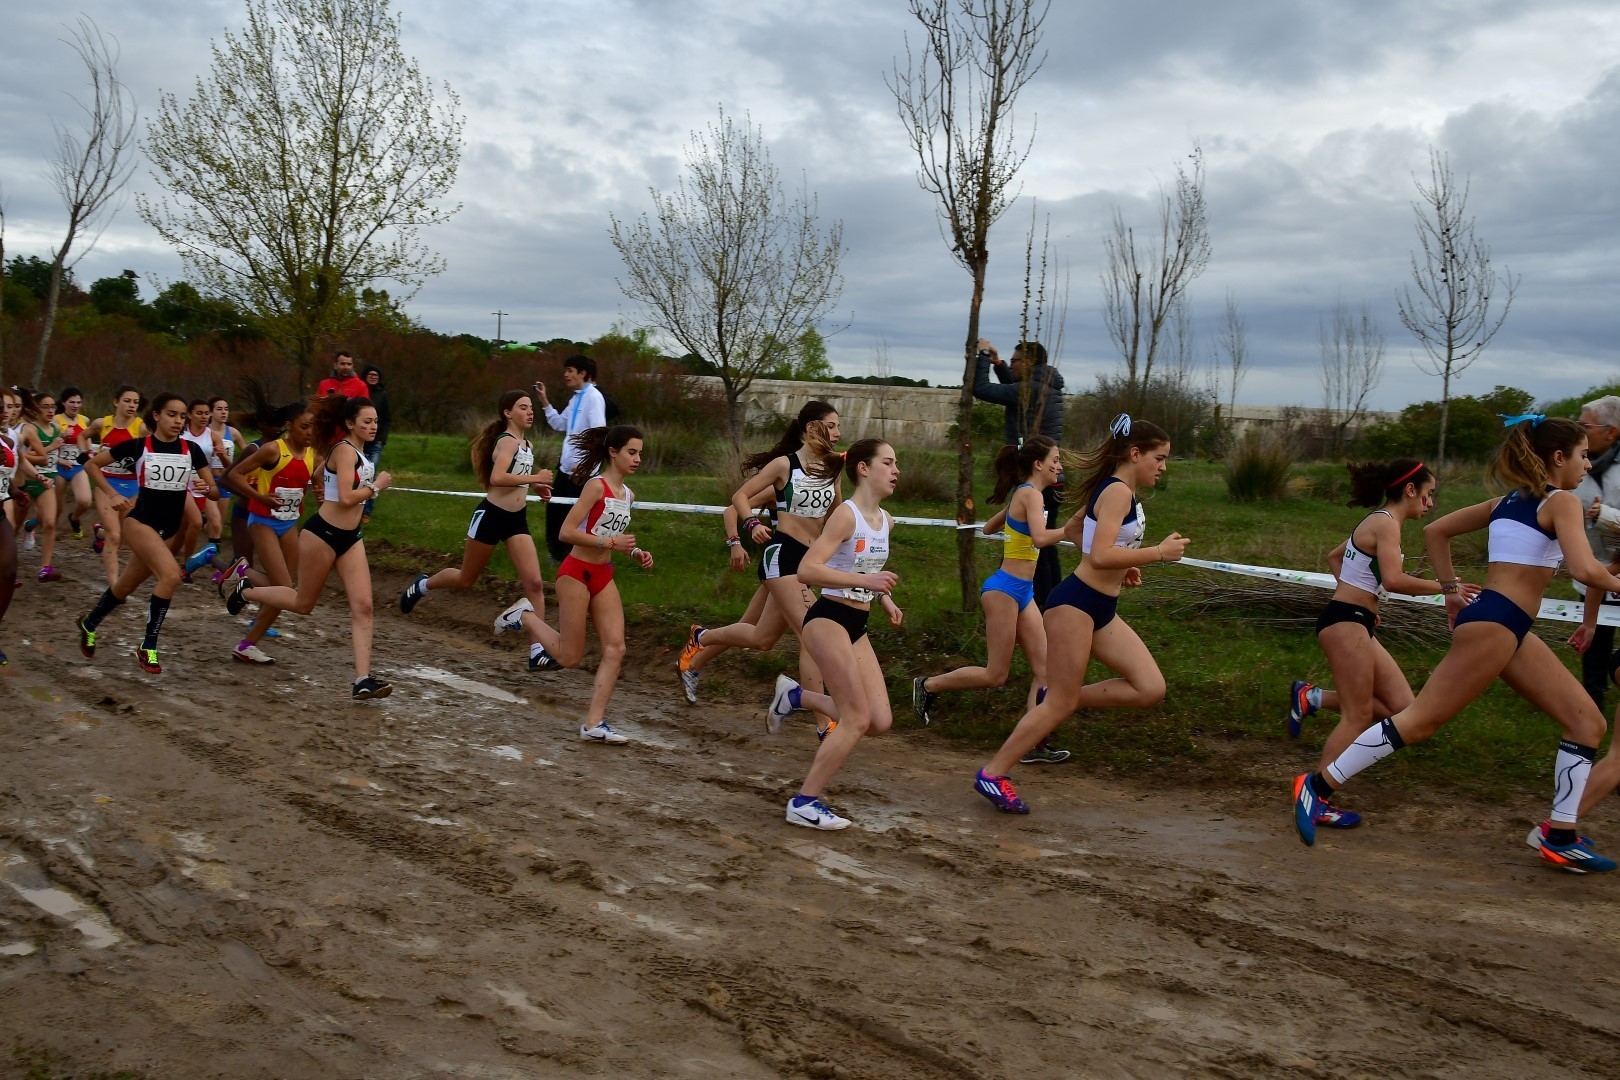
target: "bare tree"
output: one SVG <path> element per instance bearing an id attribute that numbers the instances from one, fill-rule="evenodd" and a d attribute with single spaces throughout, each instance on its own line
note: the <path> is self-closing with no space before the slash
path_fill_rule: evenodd
<path id="1" fill-rule="evenodd" d="M 1205 179 L 1202 149 L 1196 143 L 1190 155 L 1191 171 L 1178 163 L 1173 192 L 1160 192 L 1157 235 L 1140 241 L 1115 207 L 1112 232 L 1104 239 L 1105 267 L 1101 275 L 1105 325 L 1121 354 L 1131 407 L 1139 408 L 1145 403 L 1168 322 L 1190 284 L 1206 269 L 1211 251 L 1204 189 Z"/>
<path id="2" fill-rule="evenodd" d="M 886 337 L 880 337 L 873 350 L 868 362 L 868 375 L 874 380 L 871 384 L 875 400 L 875 408 L 879 425 L 878 438 L 889 440 L 889 411 L 893 403 L 894 388 L 889 381 L 893 375 L 892 357 Z"/>
<path id="3" fill-rule="evenodd" d="M 1359 429 L 1367 414 L 1367 401 L 1381 380 L 1384 368 L 1386 341 L 1382 328 L 1365 303 L 1355 315 L 1341 299 L 1335 304 L 1327 321 L 1319 321 L 1324 409 L 1332 433 L 1329 450 L 1336 458 L 1346 452 L 1351 428 Z"/>
<path id="4" fill-rule="evenodd" d="M 246 0 L 248 23 L 241 35 L 228 32 L 214 48 L 211 70 L 183 105 L 171 92 L 162 96 L 158 116 L 147 126 L 146 150 L 168 198 L 136 200 L 143 219 L 179 251 L 193 281 L 249 312 L 296 364 L 303 388 L 316 347 L 349 325 L 364 288 L 386 278 L 404 286 L 393 298 L 402 303 L 445 264 L 419 240 L 420 229 L 445 220 L 460 207 L 439 205 L 454 183 L 460 159 L 463 118 L 456 114 L 459 98 L 443 85 L 444 104 L 400 43 L 400 25 L 387 0 Z"/>
<path id="5" fill-rule="evenodd" d="M 816 197 L 802 186 L 791 200 L 786 196 L 760 130 L 747 121 L 739 128 L 721 109 L 718 121 L 693 135 L 687 151 L 688 176 L 679 180 L 673 193 L 650 192 L 655 209 L 628 224 L 613 216 L 609 236 L 625 264 L 626 277 L 617 283 L 626 297 L 644 306 L 652 323 L 718 369 L 727 403 L 729 429 L 734 447 L 740 444 L 744 418 L 740 399 L 755 378 L 791 357 L 797 342 L 832 310 L 841 291 L 842 223 L 835 222 L 823 232 Z"/>
<path id="6" fill-rule="evenodd" d="M 1465 212 L 1470 186 L 1466 176 L 1459 188 L 1449 164 L 1449 156 L 1430 148 L 1430 182 L 1413 177 L 1420 197 L 1412 203 L 1420 250 L 1411 255 L 1412 282 L 1396 293 L 1401 322 L 1421 343 L 1427 358 L 1415 360 L 1419 368 L 1442 379 L 1440 434 L 1436 455 L 1436 467 L 1443 466 L 1453 380 L 1474 362 L 1505 322 L 1517 289 L 1518 279 L 1506 270 L 1499 274 L 1493 269 L 1490 249 L 1475 234 L 1475 220 Z M 1499 290 L 1501 303 L 1493 314 L 1493 291 Z"/>
<path id="7" fill-rule="evenodd" d="M 1070 276 L 1067 261 L 1054 256 L 1050 234 L 1050 214 L 1040 218 L 1037 205 L 1032 202 L 1031 222 L 1026 237 L 1024 291 L 1020 320 L 1020 342 L 1041 342 L 1047 353 L 1047 365 L 1056 370 L 1065 343 L 1067 314 L 1070 294 Z M 1061 394 L 1062 380 L 1023 379 L 1019 384 L 1019 407 L 1022 413 L 1030 409 L 1032 395 L 1041 395 L 1033 403 L 1036 416 L 1046 407 L 1046 395 L 1055 392 Z"/>
<path id="8" fill-rule="evenodd" d="M 971 425 L 975 360 L 989 251 L 988 238 L 991 227 L 1016 197 L 1011 187 L 1033 144 L 1033 125 L 1021 136 L 1013 118 L 1018 95 L 1043 65 L 1042 26 L 1051 0 L 909 0 L 909 11 L 922 27 L 924 40 L 915 52 L 908 34 L 905 68 L 896 62 L 887 82 L 909 141 L 919 160 L 918 185 L 935 197 L 939 228 L 957 262 L 971 275 L 972 283 L 963 356 L 963 385 L 958 407 L 957 521 L 964 524 L 974 519 Z M 958 530 L 958 564 L 963 610 L 976 606 L 977 585 L 970 532 Z"/>
<path id="9" fill-rule="evenodd" d="M 43 325 L 31 382 L 37 386 L 42 380 L 59 303 L 62 274 L 92 249 L 103 228 L 116 211 L 122 191 L 135 165 L 137 111 L 132 96 L 117 75 L 118 50 L 88 17 L 81 17 L 66 42 L 84 65 L 90 83 L 86 98 L 72 98 L 83 114 L 83 128 L 69 128 L 53 122 L 55 150 L 48 167 L 49 177 L 67 212 L 67 226 L 62 243 L 53 252 Z M 75 245 L 82 237 L 86 242 L 75 251 Z"/>
<path id="10" fill-rule="evenodd" d="M 1246 322 L 1232 293 L 1228 290 L 1225 300 L 1222 322 L 1215 336 L 1215 353 L 1216 369 L 1211 382 L 1215 402 L 1220 402 L 1220 388 L 1224 384 L 1226 391 L 1226 419 L 1220 438 L 1223 450 L 1228 441 L 1227 435 L 1235 422 L 1235 402 L 1249 367 L 1246 333 Z"/>

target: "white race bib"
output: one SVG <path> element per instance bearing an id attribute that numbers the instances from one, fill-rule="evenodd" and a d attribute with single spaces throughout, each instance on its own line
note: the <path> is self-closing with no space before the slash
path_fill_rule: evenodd
<path id="1" fill-rule="evenodd" d="M 836 487 L 834 482 L 830 480 L 817 485 L 810 482 L 795 486 L 786 512 L 799 516 L 810 518 L 823 518 L 831 511 L 836 495 Z"/>
<path id="2" fill-rule="evenodd" d="M 142 487 L 155 491 L 174 492 L 185 492 L 194 476 L 194 470 L 189 452 L 177 454 L 148 452 L 142 456 Z"/>
<path id="3" fill-rule="evenodd" d="M 852 570 L 858 574 L 873 574 L 882 570 L 886 562 L 889 552 L 888 537 L 868 538 L 863 550 L 855 553 Z M 846 598 L 859 602 L 871 603 L 878 594 L 869 589 L 856 587 L 845 590 Z"/>
<path id="4" fill-rule="evenodd" d="M 626 498 L 604 498 L 602 506 L 602 511 L 595 525 L 591 530 L 593 535 L 611 540 L 625 533 L 630 523 L 631 502 Z"/>
<path id="5" fill-rule="evenodd" d="M 277 497 L 283 501 L 282 505 L 276 506 L 272 509 L 271 518 L 280 521 L 295 521 L 299 518 L 304 490 L 300 488 L 276 487 L 271 492 L 272 496 Z"/>

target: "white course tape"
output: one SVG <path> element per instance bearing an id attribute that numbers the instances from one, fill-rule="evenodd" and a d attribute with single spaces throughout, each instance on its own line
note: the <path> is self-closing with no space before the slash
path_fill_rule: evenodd
<path id="1" fill-rule="evenodd" d="M 1328 574 L 1182 557 L 1180 565 L 1293 584 L 1330 589 L 1336 587 L 1338 581 Z M 1543 598 L 1537 617 L 1544 620 L 1579 623 L 1583 620 L 1584 601 Z M 726 506 L 678 503 L 648 502 L 637 500 L 633 509 L 718 515 L 727 510 Z M 893 520 L 895 524 L 953 528 L 959 530 L 981 530 L 982 523 L 960 524 L 953 519 L 904 517 L 895 516 Z M 473 492 L 392 487 L 388 490 L 407 493 L 476 498 L 484 498 L 484 492 Z M 1437 595 L 1412 596 L 1398 593 L 1386 593 L 1392 599 L 1443 608 L 1443 598 Z M 1598 621 L 1601 625 L 1620 626 L 1620 608 L 1606 604 L 1600 611 Z M 572 505 L 576 500 L 570 497 L 558 497 L 548 501 L 561 505 Z M 1000 542 L 1000 535 L 987 536 L 980 532 L 980 538 Z M 539 496 L 529 495 L 527 502 L 542 502 Z M 1061 541 L 1066 546 L 1074 546 L 1068 541 Z"/>

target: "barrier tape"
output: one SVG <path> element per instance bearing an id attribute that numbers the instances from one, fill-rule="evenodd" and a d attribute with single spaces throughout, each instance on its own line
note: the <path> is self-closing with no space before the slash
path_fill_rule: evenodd
<path id="1" fill-rule="evenodd" d="M 1332 589 L 1339 583 L 1330 574 L 1199 559 L 1183 556 L 1179 565 L 1304 586 Z M 1543 598 L 1537 618 L 1544 620 L 1577 623 L 1583 622 L 1584 601 Z M 648 502 L 637 500 L 633 509 L 721 515 L 728 507 L 703 504 Z M 893 516 L 895 524 L 931 527 L 947 527 L 959 530 L 981 530 L 982 523 L 961 524 L 952 519 L 907 517 Z M 476 492 L 389 487 L 394 492 L 475 498 L 484 498 L 484 492 Z M 1443 608 L 1443 598 L 1438 595 L 1411 596 L 1399 593 L 1386 593 L 1390 599 Z M 1604 604 L 1597 619 L 1600 625 L 1620 626 L 1620 606 Z M 578 500 L 571 497 L 558 497 L 547 501 L 530 494 L 528 502 L 550 502 L 560 505 L 571 505 Z M 980 532 L 981 538 L 1000 542 L 1000 536 L 986 536 Z M 1075 546 L 1066 540 L 1061 542 L 1066 546 Z"/>

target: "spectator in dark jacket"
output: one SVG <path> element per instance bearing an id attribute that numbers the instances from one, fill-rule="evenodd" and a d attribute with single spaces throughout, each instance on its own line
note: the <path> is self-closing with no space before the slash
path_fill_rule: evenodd
<path id="1" fill-rule="evenodd" d="M 382 374 L 378 367 L 369 364 L 361 369 L 359 377 L 366 389 L 365 396 L 369 398 L 376 410 L 378 418 L 377 437 L 364 448 L 364 453 L 375 469 L 379 464 L 382 451 L 388 439 L 391 426 L 391 409 L 388 392 L 384 384 Z M 369 519 L 375 498 L 366 500 L 363 517 Z"/>
<path id="2" fill-rule="evenodd" d="M 977 399 L 1005 407 L 1005 443 L 1020 446 L 1025 438 L 1041 433 L 1061 445 L 1064 422 L 1063 376 L 1047 364 L 1047 351 L 1039 342 L 1021 342 L 1014 350 L 1010 363 L 1004 363 L 988 340 L 980 338 L 972 394 Z M 1062 579 L 1063 574 L 1056 545 L 1039 550 L 1034 581 L 1036 604 L 1044 612 L 1048 594 Z M 1064 486 L 1061 482 L 1046 489 L 1043 495 L 1048 528 L 1056 528 Z"/>

